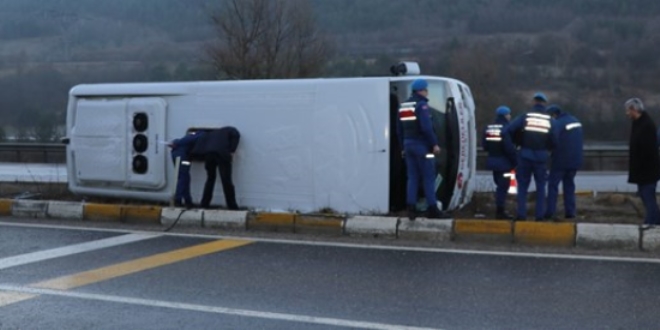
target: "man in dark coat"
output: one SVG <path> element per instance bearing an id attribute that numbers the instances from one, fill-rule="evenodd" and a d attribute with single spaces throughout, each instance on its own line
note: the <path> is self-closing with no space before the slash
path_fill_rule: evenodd
<path id="1" fill-rule="evenodd" d="M 238 206 L 236 200 L 234 186 L 232 180 L 232 160 L 240 140 L 240 133 L 235 127 L 228 126 L 218 129 L 211 130 L 199 138 L 192 152 L 195 155 L 203 155 L 207 174 L 207 178 L 205 183 L 201 205 L 202 208 L 209 208 L 213 195 L 216 178 L 216 168 L 220 175 L 227 208 L 231 210 L 237 210 Z"/>
<path id="2" fill-rule="evenodd" d="M 627 116 L 632 119 L 632 127 L 629 145 L 629 175 L 628 182 L 638 185 L 638 193 L 645 207 L 645 217 L 642 229 L 648 229 L 660 224 L 660 211 L 656 199 L 656 192 L 657 182 L 660 178 L 660 157 L 658 153 L 658 143 L 656 133 L 656 126 L 653 120 L 644 110 L 644 106 L 642 102 L 639 98 L 630 98 L 624 105 Z"/>

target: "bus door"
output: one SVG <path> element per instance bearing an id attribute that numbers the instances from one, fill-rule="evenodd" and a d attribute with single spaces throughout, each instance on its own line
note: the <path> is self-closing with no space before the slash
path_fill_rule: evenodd
<path id="1" fill-rule="evenodd" d="M 449 97 L 446 101 L 446 111 L 443 116 L 437 116 L 444 121 L 444 125 L 436 127 L 436 135 L 444 138 L 445 143 L 441 146 L 443 155 L 440 158 L 444 161 L 437 165 L 438 173 L 444 178 L 437 190 L 437 198 L 442 203 L 444 210 L 452 208 L 451 202 L 455 192 L 455 188 L 459 179 L 458 175 L 458 171 L 460 144 L 459 133 L 460 135 L 460 129 L 455 101 L 453 97 Z"/>
<path id="2" fill-rule="evenodd" d="M 440 155 L 435 157 L 436 176 L 435 183 L 436 198 L 442 202 L 443 210 L 451 209 L 450 204 L 457 178 L 456 177 L 458 160 L 456 144 L 460 143 L 458 138 L 456 138 L 459 128 L 455 110 L 450 112 L 454 103 L 450 104 L 447 98 L 449 91 L 448 82 L 441 80 L 429 80 L 429 105 L 431 109 L 431 119 L 438 143 L 441 149 Z M 390 142 L 390 211 L 397 211 L 404 210 L 406 206 L 406 190 L 407 180 L 405 160 L 402 156 L 402 149 L 397 132 L 398 112 L 400 104 L 410 97 L 410 86 L 412 80 L 407 81 L 395 81 L 390 84 L 390 131 L 392 132 Z M 422 186 L 420 182 L 418 194 L 418 205 L 421 210 L 426 208 Z"/>

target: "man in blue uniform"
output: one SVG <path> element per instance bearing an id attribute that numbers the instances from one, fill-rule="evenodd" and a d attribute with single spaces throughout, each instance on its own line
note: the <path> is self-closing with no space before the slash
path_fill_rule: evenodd
<path id="1" fill-rule="evenodd" d="M 546 163 L 549 157 L 549 150 L 553 149 L 556 144 L 557 138 L 552 124 L 553 120 L 545 111 L 545 106 L 547 99 L 543 93 L 535 93 L 534 98 L 534 105 L 531 111 L 518 117 L 509 124 L 505 131 L 519 147 L 516 175 L 518 186 L 516 220 L 526 220 L 527 210 L 527 194 L 533 174 L 536 187 L 536 196 L 535 219 L 540 222 L 544 217 L 545 192 L 547 176 Z"/>
<path id="2" fill-rule="evenodd" d="M 549 220 L 555 217 L 559 183 L 562 183 L 565 214 L 565 219 L 571 219 L 576 217 L 575 185 L 574 180 L 577 170 L 581 168 L 583 159 L 583 131 L 582 126 L 578 119 L 566 112 L 562 111 L 560 107 L 556 105 L 550 105 L 547 111 L 555 120 L 558 137 L 558 143 L 552 154 L 551 167 L 548 182 L 548 187 L 547 208 L 545 218 Z"/>
<path id="3" fill-rule="evenodd" d="M 174 199 L 175 206 L 180 206 L 184 205 L 188 208 L 192 208 L 194 206 L 192 200 L 190 189 L 190 168 L 191 164 L 190 157 L 190 152 L 199 138 L 204 133 L 197 133 L 193 131 L 188 131 L 186 135 L 182 138 L 173 140 L 169 145 L 172 149 L 171 154 L 173 162 L 176 164 L 176 159 L 179 158 L 179 166 L 177 184 Z"/>
<path id="4" fill-rule="evenodd" d="M 213 197 L 217 171 L 220 175 L 226 206 L 230 210 L 238 210 L 239 208 L 236 200 L 235 189 L 232 178 L 232 168 L 233 158 L 239 144 L 240 138 L 240 133 L 235 127 L 227 126 L 207 132 L 198 142 L 192 153 L 198 155 L 203 155 L 205 162 L 205 168 L 207 175 L 201 202 L 201 208 L 209 208 Z"/>
<path id="5" fill-rule="evenodd" d="M 499 219 L 513 219 L 505 210 L 505 204 L 506 198 L 510 184 L 510 179 L 504 176 L 516 167 L 516 150 L 511 138 L 508 134 L 503 134 L 503 131 L 509 123 L 511 116 L 511 110 L 506 106 L 499 106 L 496 111 L 496 118 L 494 123 L 487 126 L 484 131 L 482 141 L 482 147 L 488 154 L 486 165 L 487 169 L 491 170 L 493 175 L 493 179 L 496 186 L 495 198 L 496 204 L 496 218 Z"/>
<path id="6" fill-rule="evenodd" d="M 428 82 L 423 79 L 417 79 L 411 85 L 412 93 L 411 97 L 401 104 L 397 126 L 398 138 L 404 154 L 407 170 L 407 196 L 406 201 L 409 219 L 414 220 L 416 215 L 417 194 L 420 180 L 422 181 L 424 193 L 428 207 L 427 212 L 427 218 L 440 218 L 446 216 L 438 208 L 435 192 L 435 180 L 436 176 L 435 165 L 435 156 L 441 151 L 432 127 L 430 108 L 428 104 Z"/>

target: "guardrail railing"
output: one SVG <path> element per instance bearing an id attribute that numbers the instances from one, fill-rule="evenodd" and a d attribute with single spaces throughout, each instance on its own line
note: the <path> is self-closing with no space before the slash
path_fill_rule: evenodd
<path id="1" fill-rule="evenodd" d="M 27 163 L 66 163 L 66 145 L 59 143 L 0 143 L 0 162 Z M 623 171 L 627 170 L 628 155 L 628 146 L 609 146 L 587 145 L 584 149 L 584 162 L 583 171 Z M 477 166 L 479 170 L 485 170 L 485 165 L 486 153 L 479 148 L 477 162 Z"/>
<path id="2" fill-rule="evenodd" d="M 65 155 L 66 151 L 66 145 L 59 143 L 28 143 L 12 142 L 10 143 L 0 143 L 0 162 L 25 163 L 66 163 L 66 159 Z"/>

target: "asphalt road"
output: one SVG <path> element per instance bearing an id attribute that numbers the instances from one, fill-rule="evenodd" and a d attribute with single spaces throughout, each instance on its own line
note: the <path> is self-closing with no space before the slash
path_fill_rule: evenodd
<path id="1" fill-rule="evenodd" d="M 0 329 L 401 329 L 410 328 L 457 329 L 656 329 L 660 323 L 660 259 L 652 255 L 644 259 L 628 256 L 605 258 L 579 255 L 462 250 L 365 244 L 359 242 L 338 244 L 316 241 L 267 240 L 249 237 L 223 237 L 154 232 L 26 225 L 0 222 Z"/>

